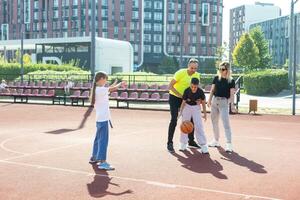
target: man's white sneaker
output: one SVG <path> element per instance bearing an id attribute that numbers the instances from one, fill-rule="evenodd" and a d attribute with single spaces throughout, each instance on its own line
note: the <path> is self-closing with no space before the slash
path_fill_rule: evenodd
<path id="1" fill-rule="evenodd" d="M 182 151 L 186 151 L 187 149 L 187 144 L 185 144 L 181 143 L 180 146 L 179 150 Z"/>
<path id="2" fill-rule="evenodd" d="M 214 140 L 212 142 L 207 145 L 210 147 L 220 147 L 220 143 L 219 145 L 218 141 Z"/>
<path id="3" fill-rule="evenodd" d="M 228 152 L 232 152 L 233 151 L 232 148 L 232 144 L 230 143 L 226 143 L 226 146 L 225 151 Z"/>
<path id="4" fill-rule="evenodd" d="M 204 154 L 209 154 L 208 148 L 207 145 L 201 145 L 201 153 Z"/>

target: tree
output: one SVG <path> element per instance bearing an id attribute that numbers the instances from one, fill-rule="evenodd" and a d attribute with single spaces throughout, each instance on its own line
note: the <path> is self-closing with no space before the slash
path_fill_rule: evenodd
<path id="1" fill-rule="evenodd" d="M 237 66 L 244 67 L 246 71 L 254 70 L 259 63 L 260 61 L 259 55 L 259 51 L 253 40 L 251 38 L 249 34 L 247 33 L 246 33 L 242 35 L 235 48 L 232 55 L 233 57 L 233 64 Z"/>
<path id="2" fill-rule="evenodd" d="M 165 55 L 161 63 L 158 67 L 157 72 L 159 74 L 172 74 L 176 72 L 179 68 L 179 65 L 175 58 L 170 57 L 166 56 Z"/>
<path id="3" fill-rule="evenodd" d="M 218 68 L 220 63 L 223 61 L 224 57 L 226 57 L 225 53 L 227 48 L 227 44 L 225 41 L 224 44 L 221 46 L 217 47 L 215 56 L 217 57 L 215 62 L 216 68 Z"/>
<path id="4" fill-rule="evenodd" d="M 272 60 L 271 56 L 269 52 L 269 44 L 267 40 L 265 39 L 264 34 L 260 26 L 257 26 L 250 31 L 250 36 L 253 40 L 259 51 L 259 55 L 260 61 L 257 67 L 260 68 L 267 68 L 271 67 L 271 60 Z"/>

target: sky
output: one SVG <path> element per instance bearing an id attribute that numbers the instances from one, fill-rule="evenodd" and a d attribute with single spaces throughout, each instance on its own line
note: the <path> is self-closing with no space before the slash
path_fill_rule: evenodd
<path id="1" fill-rule="evenodd" d="M 270 3 L 272 3 L 281 8 L 281 12 L 282 16 L 288 15 L 290 14 L 290 10 L 291 0 L 223 0 L 224 7 L 223 18 L 223 41 L 228 43 L 229 41 L 229 25 L 230 9 L 233 8 L 237 7 L 241 5 L 250 4 L 255 4 L 255 2 Z M 298 1 L 296 5 L 295 3 L 295 12 L 300 12 L 300 1 Z"/>

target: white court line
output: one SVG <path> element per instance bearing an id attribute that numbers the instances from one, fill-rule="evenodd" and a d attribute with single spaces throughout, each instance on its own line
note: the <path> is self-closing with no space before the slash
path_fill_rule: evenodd
<path id="1" fill-rule="evenodd" d="M 300 140 L 296 139 L 295 140 L 289 139 L 280 139 L 268 137 L 259 137 L 243 136 L 235 136 L 233 137 L 240 138 L 244 138 L 258 140 L 273 141 L 280 141 L 291 142 L 300 143 Z"/>
<path id="2" fill-rule="evenodd" d="M 32 153 L 31 153 L 24 155 L 17 156 L 13 157 L 8 157 L 10 158 L 3 159 L 3 161 L 7 161 L 15 159 L 22 158 L 34 155 L 36 155 L 44 153 L 48 153 L 50 152 L 59 150 L 68 148 L 76 146 L 83 144 L 85 144 L 88 142 L 80 142 L 82 143 L 78 143 L 69 145 L 65 145 L 60 147 L 44 150 Z"/>
<path id="3" fill-rule="evenodd" d="M 43 170 L 43 169 L 48 170 L 77 174 L 81 174 L 87 176 L 93 176 L 106 177 L 118 179 L 128 181 L 146 183 L 144 184 L 154 185 L 159 187 L 163 187 L 174 188 L 172 189 L 178 188 L 194 190 L 206 192 L 222 194 L 234 196 L 244 197 L 245 199 L 252 198 L 262 199 L 269 200 L 279 200 L 281 199 L 271 197 L 254 195 L 241 193 L 230 192 L 205 188 L 191 186 L 183 185 L 172 184 L 155 181 L 154 181 L 143 179 L 134 178 L 117 176 L 109 175 L 97 174 L 79 170 L 75 170 L 67 169 L 63 168 L 53 167 L 42 165 L 31 164 L 19 162 L 0 160 L 1 163 L 6 164 L 16 165 L 26 167 L 30 167 Z"/>
<path id="4" fill-rule="evenodd" d="M 16 154 L 22 154 L 23 156 L 25 155 L 29 155 L 26 153 L 22 152 L 13 150 L 6 147 L 5 146 L 6 143 L 12 140 L 23 137 L 27 137 L 29 135 L 20 135 L 22 136 L 17 136 L 9 138 L 1 142 L 0 147 L 1 149 L 7 152 L 15 153 Z"/>

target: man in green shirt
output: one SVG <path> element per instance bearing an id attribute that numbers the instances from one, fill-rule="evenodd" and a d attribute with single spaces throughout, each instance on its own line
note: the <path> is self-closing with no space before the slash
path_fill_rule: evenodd
<path id="1" fill-rule="evenodd" d="M 169 95 L 170 93 L 169 102 L 170 108 L 171 118 L 168 131 L 168 139 L 167 148 L 169 152 L 174 152 L 173 141 L 174 134 L 177 124 L 178 113 L 182 102 L 182 96 L 184 92 L 185 89 L 189 87 L 192 78 L 198 78 L 200 81 L 200 74 L 197 72 L 198 68 L 198 63 L 199 63 L 197 59 L 191 58 L 188 63 L 188 68 L 186 69 L 181 69 L 176 72 L 173 79 L 171 81 L 169 85 Z M 194 140 L 194 134 L 192 133 L 190 134 L 189 135 L 189 146 L 199 148 L 199 146 Z"/>

